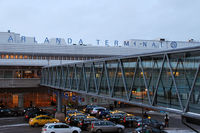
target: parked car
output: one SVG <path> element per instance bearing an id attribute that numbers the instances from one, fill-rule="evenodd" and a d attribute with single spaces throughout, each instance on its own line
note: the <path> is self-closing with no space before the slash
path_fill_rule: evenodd
<path id="1" fill-rule="evenodd" d="M 99 119 L 104 118 L 106 118 L 106 116 L 110 114 L 110 110 L 99 110 L 97 115 L 96 113 L 96 117 Z"/>
<path id="2" fill-rule="evenodd" d="M 18 116 L 19 115 L 17 111 L 11 110 L 13 109 L 0 108 L 0 117 L 13 116 Z"/>
<path id="3" fill-rule="evenodd" d="M 135 123 L 136 123 L 137 119 L 140 119 L 142 117 L 134 116 L 126 116 L 128 115 L 124 116 L 125 117 L 121 118 L 119 123 L 125 126 L 126 127 L 137 127 Z"/>
<path id="4" fill-rule="evenodd" d="M 111 114 L 119 114 L 125 115 L 129 114 L 123 111 L 115 110 L 114 111 L 110 111 Z"/>
<path id="5" fill-rule="evenodd" d="M 104 110 L 105 112 L 106 108 L 102 107 L 94 107 L 92 110 L 91 109 L 89 113 L 92 115 L 95 115 L 100 111 Z"/>
<path id="6" fill-rule="evenodd" d="M 69 118 L 75 115 L 78 116 L 80 115 L 81 116 L 86 114 L 78 113 L 73 113 L 71 114 L 70 112 L 68 115 L 67 113 L 65 120 L 67 124 L 70 120 Z"/>
<path id="7" fill-rule="evenodd" d="M 27 121 L 31 118 L 33 118 L 39 115 L 46 115 L 50 116 L 52 115 L 48 112 L 41 110 L 33 110 L 29 111 L 25 114 L 24 119 L 26 121 Z"/>
<path id="8" fill-rule="evenodd" d="M 91 110 L 95 107 L 97 107 L 97 105 L 87 105 L 83 110 L 85 113 L 89 113 L 90 111 Z"/>
<path id="9" fill-rule="evenodd" d="M 30 118 L 29 123 L 30 126 L 35 127 L 41 126 L 46 124 L 47 123 L 59 122 L 59 120 L 46 115 L 38 115 L 40 116 L 36 116 L 35 118 Z"/>
<path id="10" fill-rule="evenodd" d="M 140 125 L 144 124 L 142 125 L 147 125 L 155 128 L 162 129 L 166 126 L 165 125 L 164 122 L 160 122 L 154 119 L 150 119 L 146 118 L 148 119 L 143 119 L 143 123 L 141 118 L 139 121 L 138 119 L 138 125 L 142 126 Z"/>
<path id="11" fill-rule="evenodd" d="M 74 110 L 70 110 L 66 111 L 66 115 L 78 113 L 84 113 L 79 111 L 75 109 Z"/>
<path id="12" fill-rule="evenodd" d="M 47 123 L 49 124 L 45 124 L 42 129 L 42 132 L 40 133 L 80 133 L 81 131 L 81 129 L 77 127 L 73 127 L 68 125 L 64 123 Z"/>
<path id="13" fill-rule="evenodd" d="M 88 130 L 88 128 L 91 123 L 91 122 L 95 121 L 99 121 L 100 120 L 94 117 L 88 117 L 87 115 L 87 118 L 83 118 L 82 121 L 79 121 L 78 126 L 79 127 L 83 130 Z"/>
<path id="14" fill-rule="evenodd" d="M 110 114 L 106 116 L 106 120 L 112 121 L 112 122 L 116 123 L 120 123 L 120 120 L 124 118 L 125 115 L 120 113 L 116 113 L 114 114 Z"/>
<path id="15" fill-rule="evenodd" d="M 92 132 L 100 133 L 104 132 L 108 132 L 121 133 L 124 131 L 124 126 L 122 125 L 116 124 L 110 121 L 93 121 L 89 127 L 89 131 Z"/>
<path id="16" fill-rule="evenodd" d="M 72 126 L 78 126 L 79 122 L 80 124 L 84 118 L 87 118 L 87 116 L 82 114 L 80 115 L 74 115 L 68 118 L 66 122 L 68 124 Z"/>
<path id="17" fill-rule="evenodd" d="M 136 128 L 133 132 L 134 133 L 168 133 L 160 129 L 152 127 L 145 125 L 143 128 L 141 127 Z"/>
<path id="18" fill-rule="evenodd" d="M 24 108 L 23 113 L 24 111 L 24 114 L 29 111 L 35 110 L 39 110 L 37 111 L 42 110 L 36 107 L 26 107 L 28 108 Z"/>

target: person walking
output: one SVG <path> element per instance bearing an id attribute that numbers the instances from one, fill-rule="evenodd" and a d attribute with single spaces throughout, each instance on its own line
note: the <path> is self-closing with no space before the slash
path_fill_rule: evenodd
<path id="1" fill-rule="evenodd" d="M 166 114 L 164 118 L 165 122 L 165 127 L 169 127 L 169 116 Z"/>
<path id="2" fill-rule="evenodd" d="M 148 114 L 145 112 L 143 116 L 144 119 L 148 118 Z"/>

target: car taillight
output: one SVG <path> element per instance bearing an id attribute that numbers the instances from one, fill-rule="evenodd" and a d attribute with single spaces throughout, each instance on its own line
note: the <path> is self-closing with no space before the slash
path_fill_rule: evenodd
<path id="1" fill-rule="evenodd" d="M 25 118 L 28 118 L 28 115 L 26 115 Z"/>
<path id="2" fill-rule="evenodd" d="M 41 130 L 46 131 L 48 130 L 44 128 L 44 129 Z"/>
<path id="3" fill-rule="evenodd" d="M 92 124 L 92 128 L 94 128 L 94 124 Z"/>

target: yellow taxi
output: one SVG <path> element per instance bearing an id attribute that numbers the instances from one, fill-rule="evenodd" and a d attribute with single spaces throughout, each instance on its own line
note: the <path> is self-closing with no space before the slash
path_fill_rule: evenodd
<path id="1" fill-rule="evenodd" d="M 96 118 L 93 116 L 87 115 L 86 119 L 87 118 Z"/>
<path id="2" fill-rule="evenodd" d="M 113 110 L 115 111 L 110 111 L 111 115 L 112 114 L 118 113 L 127 114 L 126 112 L 118 110 Z"/>
<path id="3" fill-rule="evenodd" d="M 112 114 L 117 114 L 115 113 L 122 114 L 128 116 L 135 116 L 132 114 L 130 114 L 123 111 L 117 110 L 109 112 Z"/>
<path id="4" fill-rule="evenodd" d="M 67 121 L 69 117 L 73 116 L 76 115 L 74 116 L 79 115 L 85 115 L 82 113 L 78 113 L 74 112 L 76 113 L 68 113 L 66 116 L 65 121 Z"/>
<path id="5" fill-rule="evenodd" d="M 34 117 L 36 118 L 31 118 L 29 121 L 29 125 L 35 127 L 45 125 L 46 123 L 50 123 L 59 122 L 59 120 L 46 115 L 40 115 L 38 116 Z"/>

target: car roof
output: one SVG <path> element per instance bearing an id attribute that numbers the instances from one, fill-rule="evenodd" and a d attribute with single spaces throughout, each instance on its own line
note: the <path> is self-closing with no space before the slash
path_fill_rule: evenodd
<path id="1" fill-rule="evenodd" d="M 92 109 L 107 109 L 104 107 L 95 107 Z"/>
<path id="2" fill-rule="evenodd" d="M 69 124 L 58 122 L 60 123 L 49 123 L 45 124 L 46 126 L 53 125 L 67 125 Z"/>
<path id="3" fill-rule="evenodd" d="M 43 117 L 48 117 L 52 118 L 50 116 L 46 115 L 39 115 L 34 118 Z"/>

